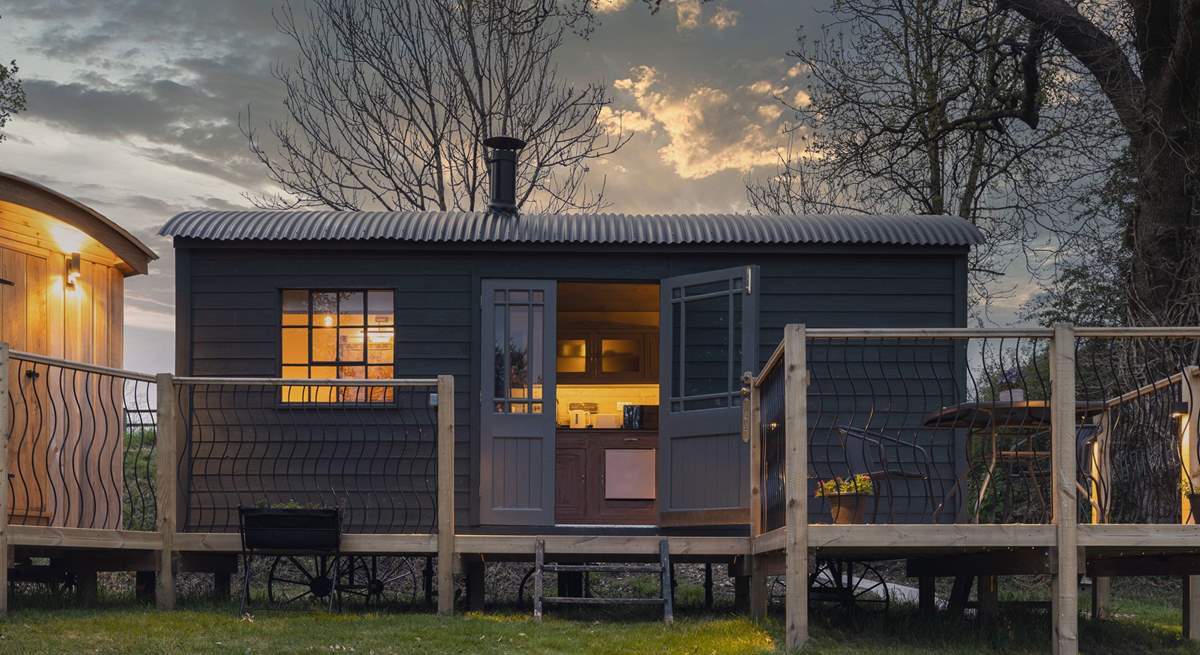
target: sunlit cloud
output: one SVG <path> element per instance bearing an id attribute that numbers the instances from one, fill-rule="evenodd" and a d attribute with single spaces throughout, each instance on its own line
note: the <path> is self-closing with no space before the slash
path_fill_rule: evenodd
<path id="1" fill-rule="evenodd" d="M 591 6 L 593 11 L 600 14 L 614 13 L 622 10 L 628 7 L 632 2 L 632 0 L 591 0 Z"/>
<path id="2" fill-rule="evenodd" d="M 718 7 L 710 18 L 708 23 L 718 30 L 724 30 L 736 26 L 740 16 L 740 12 L 723 7 Z"/>
<path id="3" fill-rule="evenodd" d="M 700 0 L 676 0 L 675 4 L 677 21 L 677 29 L 682 30 L 693 30 L 699 27 L 702 11 L 700 5 Z"/>
<path id="4" fill-rule="evenodd" d="M 766 121 L 776 121 L 783 115 L 783 108 L 777 104 L 769 104 L 767 105 L 761 105 L 755 109 L 756 111 L 761 118 Z"/>
<path id="5" fill-rule="evenodd" d="M 662 83 L 657 70 L 649 65 L 633 68 L 630 77 L 614 82 L 614 88 L 628 95 L 637 109 L 611 113 L 612 119 L 622 114 L 626 125 L 634 121 L 643 126 L 649 125 L 651 136 L 666 143 L 658 148 L 659 157 L 683 179 L 699 179 L 727 170 L 748 171 L 756 167 L 777 163 L 780 140 L 778 120 L 782 113 L 766 108 L 758 101 L 708 86 L 699 86 L 674 95 Z"/>

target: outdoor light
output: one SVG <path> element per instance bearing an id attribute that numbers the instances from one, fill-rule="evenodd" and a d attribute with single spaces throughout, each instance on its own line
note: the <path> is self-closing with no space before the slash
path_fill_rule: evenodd
<path id="1" fill-rule="evenodd" d="M 1173 418 L 1180 418 L 1185 417 L 1188 415 L 1190 408 L 1188 403 L 1183 401 L 1177 401 L 1172 404 L 1170 416 Z"/>
<path id="2" fill-rule="evenodd" d="M 66 282 L 69 287 L 74 287 L 80 275 L 81 256 L 79 252 L 70 253 L 67 264 L 67 273 Z"/>

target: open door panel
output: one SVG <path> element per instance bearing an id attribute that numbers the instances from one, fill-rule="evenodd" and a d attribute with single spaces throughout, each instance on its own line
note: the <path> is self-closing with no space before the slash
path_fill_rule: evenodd
<path id="1" fill-rule="evenodd" d="M 741 375 L 757 366 L 757 267 L 747 266 L 663 279 L 661 285 L 660 394 L 659 506 L 661 526 L 722 525 L 749 523 L 749 447 L 741 437 Z"/>
<path id="2" fill-rule="evenodd" d="M 556 284 L 552 280 L 484 280 L 482 284 L 482 358 L 484 373 L 482 379 L 480 513 L 481 523 L 493 525 L 554 525 L 555 419 L 555 365 L 554 361 Z"/>

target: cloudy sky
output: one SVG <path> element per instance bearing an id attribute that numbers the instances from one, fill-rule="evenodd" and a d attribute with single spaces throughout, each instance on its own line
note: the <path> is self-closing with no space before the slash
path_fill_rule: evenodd
<path id="1" fill-rule="evenodd" d="M 257 122 L 281 115 L 281 87 L 271 75 L 272 64 L 291 62 L 295 53 L 288 39 L 276 31 L 272 12 L 280 0 L 24 0 L 0 3 L 0 58 L 18 60 L 28 99 L 28 110 L 10 123 L 9 139 L 0 146 L 0 166 L 84 201 L 132 231 L 161 255 L 149 276 L 131 279 L 127 290 L 127 368 L 164 371 L 173 362 L 173 264 L 170 242 L 154 234 L 173 213 L 189 209 L 248 207 L 246 195 L 272 191 L 262 168 L 250 155 L 237 123 L 250 107 Z M 824 19 L 812 3 L 789 0 L 664 0 L 662 11 L 652 17 L 641 0 L 594 0 L 601 22 L 590 39 L 571 41 L 561 53 L 560 71 L 571 80 L 600 82 L 611 87 L 613 115 L 637 133 L 625 148 L 593 167 L 593 175 L 604 175 L 613 210 L 633 212 L 741 211 L 746 209 L 745 180 L 771 172 L 784 140 L 781 129 L 789 117 L 775 97 L 796 101 L 800 90 L 788 52 L 801 32 L 816 33 Z"/>

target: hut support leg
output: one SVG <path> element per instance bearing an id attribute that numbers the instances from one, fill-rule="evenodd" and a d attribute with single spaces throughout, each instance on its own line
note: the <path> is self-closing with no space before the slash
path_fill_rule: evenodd
<path id="1" fill-rule="evenodd" d="M 740 575 L 734 576 L 734 601 L 735 609 L 739 611 L 745 611 L 749 609 L 750 601 L 750 576 Z"/>
<path id="2" fill-rule="evenodd" d="M 978 604 L 978 617 L 981 624 L 988 626 L 994 625 L 997 617 L 998 609 L 998 576 L 988 575 L 986 576 L 979 576 L 977 592 Z"/>
<path id="3" fill-rule="evenodd" d="M 1183 638 L 1194 641 L 1200 640 L 1200 576 L 1185 576 L 1183 580 Z"/>
<path id="4" fill-rule="evenodd" d="M 156 581 L 156 576 L 155 571 L 135 571 L 135 596 L 138 601 L 146 602 L 150 602 L 154 600 Z"/>
<path id="5" fill-rule="evenodd" d="M 484 610 L 485 586 L 485 563 L 481 560 L 473 558 L 464 560 L 464 566 L 466 582 L 466 607 L 468 611 L 480 611 Z"/>
<path id="6" fill-rule="evenodd" d="M 1108 617 L 1111 600 L 1111 578 L 1107 577 L 1099 577 L 1093 576 L 1091 592 L 1092 596 L 1091 616 L 1092 620 L 1102 620 Z"/>
<path id="7" fill-rule="evenodd" d="M 711 562 L 706 562 L 704 566 L 705 577 L 704 580 L 704 605 L 706 610 L 711 610 L 713 607 L 713 570 Z"/>
<path id="8" fill-rule="evenodd" d="M 936 578 L 932 576 L 922 576 L 918 578 L 918 586 L 919 614 L 924 618 L 931 618 L 935 615 L 936 609 L 936 600 L 935 596 L 936 588 Z"/>

